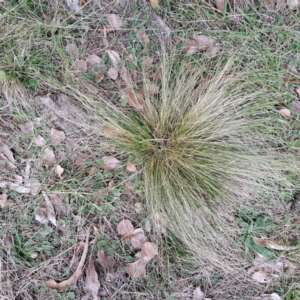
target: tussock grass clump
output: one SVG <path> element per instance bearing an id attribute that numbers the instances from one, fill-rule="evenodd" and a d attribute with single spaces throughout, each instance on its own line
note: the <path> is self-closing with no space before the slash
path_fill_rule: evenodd
<path id="1" fill-rule="evenodd" d="M 278 103 L 277 95 L 266 91 L 263 84 L 266 74 L 258 74 L 250 70 L 238 72 L 232 61 L 225 64 L 220 61 L 215 65 L 215 74 L 205 77 L 201 69 L 187 71 L 185 66 L 179 67 L 174 65 L 174 60 L 165 58 L 162 69 L 161 91 L 158 97 L 151 95 L 145 82 L 143 104 L 138 104 L 136 108 L 126 110 L 108 102 L 86 103 L 96 111 L 106 126 L 104 134 L 116 142 L 122 151 L 135 154 L 143 163 L 143 174 L 147 204 L 153 216 L 161 213 L 168 220 L 166 229 L 183 242 L 191 252 L 195 265 L 213 265 L 226 271 L 243 268 L 246 262 L 243 258 L 242 251 L 237 242 L 238 227 L 235 221 L 235 213 L 243 205 L 255 205 L 268 212 L 283 205 L 280 201 L 280 192 L 283 187 L 288 193 L 294 189 L 287 175 L 294 172 L 298 169 L 292 158 L 283 152 L 283 142 L 280 137 L 283 118 L 276 110 L 274 105 Z"/>

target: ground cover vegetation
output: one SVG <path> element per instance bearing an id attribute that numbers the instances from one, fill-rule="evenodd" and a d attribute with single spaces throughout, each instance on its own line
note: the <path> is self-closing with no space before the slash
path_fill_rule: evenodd
<path id="1" fill-rule="evenodd" d="M 299 299 L 299 222 L 300 218 L 299 149 L 300 79 L 299 1 L 225 1 L 164 1 L 79 1 L 5 0 L 0 2 L 1 57 L 0 62 L 1 107 L 0 164 L 1 298 L 6 299 L 192 299 Z"/>

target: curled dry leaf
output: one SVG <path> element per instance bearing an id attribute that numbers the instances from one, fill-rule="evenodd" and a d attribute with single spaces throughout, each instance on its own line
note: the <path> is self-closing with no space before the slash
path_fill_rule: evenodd
<path id="1" fill-rule="evenodd" d="M 12 190 L 18 193 L 22 194 L 26 194 L 30 193 L 30 189 L 29 187 L 25 187 L 20 185 L 14 184 L 16 183 L 11 183 L 9 187 Z"/>
<path id="2" fill-rule="evenodd" d="M 15 162 L 15 161 L 13 153 L 7 145 L 3 145 L 0 150 L 0 151 L 10 162 L 14 164 Z"/>
<path id="3" fill-rule="evenodd" d="M 89 243 L 89 232 L 88 230 L 85 243 L 82 255 L 80 261 L 76 270 L 72 276 L 68 279 L 59 283 L 58 283 L 52 279 L 44 282 L 46 287 L 50 289 L 55 289 L 59 291 L 61 291 L 68 287 L 76 282 L 79 276 L 81 275 L 85 260 L 87 255 Z"/>
<path id="4" fill-rule="evenodd" d="M 198 287 L 194 290 L 193 295 L 193 300 L 204 300 L 205 298 L 205 294 L 201 291 L 200 287 Z"/>
<path id="5" fill-rule="evenodd" d="M 100 288 L 100 283 L 98 277 L 98 275 L 95 269 L 95 265 L 94 261 L 90 261 L 87 268 L 86 272 L 86 276 L 84 288 L 84 291 L 88 294 L 93 297 L 94 300 L 97 300 L 98 298 L 98 292 Z"/>
<path id="6" fill-rule="evenodd" d="M 20 125 L 20 129 L 23 133 L 27 134 L 31 134 L 34 133 L 34 128 L 32 123 L 30 122 L 28 123 L 20 124 L 19 127 Z"/>
<path id="7" fill-rule="evenodd" d="M 120 236 L 121 234 L 122 239 L 125 239 L 123 240 L 130 238 L 133 234 L 134 230 L 134 226 L 132 224 L 130 220 L 125 220 L 127 219 L 120 221 L 117 227 L 117 231 Z"/>
<path id="8" fill-rule="evenodd" d="M 28 187 L 30 190 L 30 194 L 34 196 L 36 196 L 38 193 L 41 185 L 39 181 L 38 180 L 33 178 L 26 182 L 25 187 Z"/>
<path id="9" fill-rule="evenodd" d="M 287 0 L 287 4 L 291 10 L 295 10 L 300 7 L 300 0 Z"/>
<path id="10" fill-rule="evenodd" d="M 143 31 L 139 30 L 136 35 L 139 41 L 145 46 L 147 46 L 150 41 L 148 35 Z"/>
<path id="11" fill-rule="evenodd" d="M 108 73 L 107 73 L 110 78 L 114 80 L 115 80 L 117 79 L 119 74 L 117 69 L 115 68 L 109 68 Z"/>
<path id="12" fill-rule="evenodd" d="M 58 145 L 62 143 L 65 139 L 66 137 L 64 132 L 60 130 L 58 130 L 54 128 L 52 128 L 50 134 L 50 139 L 53 145 Z"/>
<path id="13" fill-rule="evenodd" d="M 158 16 L 157 19 L 156 19 L 160 27 L 167 33 L 167 37 L 170 37 L 171 33 L 171 31 L 170 27 L 168 27 L 161 17 Z"/>
<path id="14" fill-rule="evenodd" d="M 130 277 L 135 278 L 144 278 L 146 275 L 146 271 L 145 267 L 147 263 L 142 259 L 140 259 L 136 261 L 127 265 L 127 273 L 128 273 Z"/>
<path id="15" fill-rule="evenodd" d="M 115 14 L 107 14 L 106 16 L 110 25 L 111 25 L 114 30 L 120 30 L 122 26 L 122 20 L 119 15 Z"/>
<path id="16" fill-rule="evenodd" d="M 204 53 L 204 56 L 209 59 L 215 57 L 218 53 L 220 49 L 220 47 L 218 46 L 214 46 L 210 48 Z"/>
<path id="17" fill-rule="evenodd" d="M 55 163 L 55 161 L 56 161 L 54 152 L 51 149 L 47 148 L 46 148 L 43 153 L 42 161 L 43 161 L 45 165 L 51 165 Z"/>
<path id="18" fill-rule="evenodd" d="M 113 257 L 109 255 L 106 255 L 105 251 L 103 250 L 98 250 L 97 255 L 98 258 L 101 265 L 105 268 L 109 270 L 113 269 L 114 265 L 115 265 L 115 261 Z"/>
<path id="19" fill-rule="evenodd" d="M 4 208 L 6 205 L 7 200 L 8 196 L 7 196 L 6 192 L 2 192 L 4 193 L 0 194 L 0 207 Z"/>
<path id="20" fill-rule="evenodd" d="M 101 168 L 105 170 L 114 170 L 116 167 L 118 163 L 119 163 L 121 162 L 117 159 L 111 156 L 106 156 L 102 157 L 102 159 L 104 163 L 102 167 Z"/>
<path id="21" fill-rule="evenodd" d="M 127 98 L 127 100 L 130 106 L 134 107 L 141 110 L 144 108 L 144 101 L 143 101 L 141 96 L 136 93 L 131 89 L 129 89 L 126 94 Z"/>
<path id="22" fill-rule="evenodd" d="M 58 219 L 62 219 L 65 213 L 65 209 L 63 205 L 63 203 L 59 194 L 55 194 L 50 196 L 51 197 L 51 201 L 54 207 L 56 215 Z"/>
<path id="23" fill-rule="evenodd" d="M 136 229 L 135 229 L 131 238 L 131 243 L 134 248 L 136 248 L 140 249 L 142 246 L 147 240 L 147 238 L 145 237 L 143 229 L 139 228 L 138 228 Z"/>
<path id="24" fill-rule="evenodd" d="M 158 250 L 157 245 L 151 242 L 146 242 L 141 246 L 141 250 L 142 258 L 147 262 L 149 262 L 154 256 L 158 254 Z"/>
<path id="25" fill-rule="evenodd" d="M 87 72 L 87 64 L 85 60 L 81 59 L 78 59 L 73 63 L 72 68 L 73 70 L 81 72 Z"/>
<path id="26" fill-rule="evenodd" d="M 66 0 L 66 2 L 69 7 L 71 11 L 75 12 L 79 12 L 80 10 L 79 0 Z"/>
<path id="27" fill-rule="evenodd" d="M 127 166 L 126 168 L 128 172 L 135 172 L 136 171 L 136 167 L 133 163 L 129 162 L 128 161 Z"/>
<path id="28" fill-rule="evenodd" d="M 63 169 L 60 165 L 57 165 L 56 170 L 60 178 L 61 179 L 62 179 L 62 175 L 64 171 L 64 167 Z"/>
<path id="29" fill-rule="evenodd" d="M 153 8 L 158 8 L 159 7 L 158 0 L 150 0 L 150 3 Z"/>
<path id="30" fill-rule="evenodd" d="M 183 49 L 183 52 L 187 54 L 187 55 L 191 55 L 195 53 L 200 50 L 209 50 L 213 45 L 213 40 L 210 38 L 204 35 L 196 35 L 193 40 L 188 41 L 186 45 Z"/>
<path id="31" fill-rule="evenodd" d="M 265 247 L 277 250 L 283 250 L 285 251 L 299 249 L 299 246 L 284 246 L 276 243 L 270 240 L 263 238 L 252 237 L 255 243 L 264 247 Z"/>
<path id="32" fill-rule="evenodd" d="M 57 221 L 56 219 L 54 207 L 52 203 L 49 198 L 43 190 L 42 193 L 42 194 L 44 198 L 46 203 L 47 209 L 46 211 L 48 220 L 55 226 L 57 226 Z"/>
<path id="33" fill-rule="evenodd" d="M 111 61 L 112 65 L 114 68 L 118 68 L 118 62 L 120 61 L 120 57 L 118 53 L 115 51 L 111 50 L 107 50 L 107 52 Z"/>
<path id="34" fill-rule="evenodd" d="M 93 54 L 91 55 L 89 55 L 86 59 L 87 66 L 90 67 L 96 66 L 99 67 L 101 66 L 102 59 L 98 56 Z"/>
<path id="35" fill-rule="evenodd" d="M 281 109 L 279 111 L 281 114 L 287 116 L 285 117 L 290 117 L 291 114 L 289 109 L 285 108 Z"/>
<path id="36" fill-rule="evenodd" d="M 65 48 L 66 51 L 68 55 L 73 56 L 71 57 L 75 57 L 78 56 L 79 52 L 78 48 L 77 48 L 76 44 L 72 43 L 68 44 L 67 44 Z"/>
<path id="37" fill-rule="evenodd" d="M 188 41 L 183 49 L 184 50 L 182 51 L 188 55 L 192 55 L 199 51 L 198 44 L 199 43 L 195 40 L 191 40 L 189 41 Z"/>
<path id="38" fill-rule="evenodd" d="M 223 12 L 225 7 L 225 0 L 216 0 L 216 5 L 218 12 Z"/>
<path id="39" fill-rule="evenodd" d="M 40 207 L 36 209 L 35 214 L 35 220 L 36 220 L 41 223 L 43 224 L 48 222 L 47 213 L 47 206 L 45 202 L 40 206 Z"/>
<path id="40" fill-rule="evenodd" d="M 44 138 L 40 135 L 39 135 L 37 136 L 36 136 L 34 140 L 34 144 L 39 147 L 43 147 L 46 143 Z"/>

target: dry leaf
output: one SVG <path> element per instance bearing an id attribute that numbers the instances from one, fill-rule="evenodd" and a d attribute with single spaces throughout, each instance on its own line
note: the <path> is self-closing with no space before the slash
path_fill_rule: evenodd
<path id="1" fill-rule="evenodd" d="M 60 196 L 58 195 L 60 194 L 56 194 L 49 196 L 51 197 L 51 201 L 55 209 L 55 212 L 58 219 L 62 219 L 65 213 L 65 210 Z"/>
<path id="2" fill-rule="evenodd" d="M 74 57 L 78 56 L 79 52 L 78 48 L 77 48 L 76 44 L 72 43 L 68 44 L 67 44 L 65 48 L 65 49 L 67 53 L 68 54 L 73 57 Z"/>
<path id="3" fill-rule="evenodd" d="M 276 4 L 274 0 L 263 0 L 262 5 L 262 6 L 266 8 L 266 10 L 271 11 L 275 10 L 276 6 Z"/>
<path id="4" fill-rule="evenodd" d="M 213 46 L 207 50 L 204 54 L 205 57 L 209 59 L 215 57 L 218 53 L 220 49 L 220 47 L 218 46 Z"/>
<path id="5" fill-rule="evenodd" d="M 41 223 L 43 224 L 48 222 L 47 213 L 47 207 L 46 203 L 43 203 L 40 207 L 36 209 L 35 214 L 35 220 L 36 220 Z"/>
<path id="6" fill-rule="evenodd" d="M 2 192 L 4 193 L 0 194 L 0 207 L 4 208 L 6 205 L 7 200 L 8 196 L 7 196 L 6 192 Z"/>
<path id="7" fill-rule="evenodd" d="M 112 65 L 114 68 L 118 68 L 118 62 L 120 61 L 120 57 L 118 53 L 115 51 L 111 50 L 107 50 L 107 52 L 111 61 Z"/>
<path id="8" fill-rule="evenodd" d="M 148 36 L 144 31 L 138 30 L 140 31 L 137 31 L 136 35 L 139 41 L 145 46 L 147 46 L 150 41 Z"/>
<path id="9" fill-rule="evenodd" d="M 285 108 L 281 109 L 278 111 L 283 115 L 288 116 L 286 117 L 290 117 L 291 114 L 289 109 Z"/>
<path id="10" fill-rule="evenodd" d="M 119 15 L 115 14 L 107 14 L 106 16 L 110 25 L 111 25 L 114 30 L 120 30 L 122 26 L 122 20 Z"/>
<path id="11" fill-rule="evenodd" d="M 216 0 L 216 5 L 218 12 L 223 12 L 225 7 L 225 0 Z"/>
<path id="12" fill-rule="evenodd" d="M 26 182 L 25 187 L 29 188 L 30 190 L 30 194 L 34 196 L 36 196 L 38 193 L 41 185 L 39 181 L 38 180 L 33 178 Z"/>
<path id="13" fill-rule="evenodd" d="M 159 94 L 159 86 L 158 86 L 154 84 L 147 84 L 147 89 L 150 95 L 154 95 Z"/>
<path id="14" fill-rule="evenodd" d="M 105 170 L 114 170 L 116 167 L 118 163 L 119 163 L 121 162 L 117 159 L 111 156 L 106 156 L 102 157 L 102 159 L 104 163 L 102 167 L 101 168 Z"/>
<path id="15" fill-rule="evenodd" d="M 64 132 L 60 130 L 58 130 L 54 128 L 52 128 L 50 134 L 50 139 L 53 145 L 58 145 L 64 141 L 66 137 Z"/>
<path id="16" fill-rule="evenodd" d="M 261 300 L 282 300 L 282 299 L 277 293 L 273 293 L 271 294 L 263 294 L 260 299 Z"/>
<path id="17" fill-rule="evenodd" d="M 149 262 L 154 256 L 158 254 L 158 250 L 156 244 L 155 244 L 151 242 L 146 242 L 141 246 L 141 250 L 142 258 L 147 262 Z"/>
<path id="18" fill-rule="evenodd" d="M 137 94 L 131 89 L 129 91 L 128 89 L 126 96 L 127 96 L 127 100 L 129 104 L 129 105 L 141 110 L 144 108 L 144 103 L 141 97 Z"/>
<path id="19" fill-rule="evenodd" d="M 81 59 L 78 59 L 73 63 L 72 68 L 73 70 L 81 72 L 87 72 L 87 64 L 85 60 Z"/>
<path id="20" fill-rule="evenodd" d="M 66 2 L 69 7 L 71 11 L 75 12 L 79 12 L 80 10 L 79 0 L 66 0 Z"/>
<path id="21" fill-rule="evenodd" d="M 134 204 L 135 210 L 138 214 L 142 211 L 142 203 L 141 202 L 137 202 Z"/>
<path id="22" fill-rule="evenodd" d="M 110 270 L 114 268 L 115 262 L 112 256 L 106 254 L 104 250 L 98 250 L 97 255 L 98 258 L 101 265 L 105 268 Z"/>
<path id="23" fill-rule="evenodd" d="M 98 277 L 98 275 L 95 269 L 95 265 L 94 261 L 90 261 L 87 268 L 86 273 L 85 285 L 83 289 L 87 293 L 91 296 L 92 296 L 94 300 L 97 300 L 98 298 L 98 292 L 100 288 L 100 283 Z"/>
<path id="24" fill-rule="evenodd" d="M 258 271 L 253 273 L 252 278 L 253 279 L 258 282 L 261 283 L 269 283 L 271 280 L 265 272 L 261 271 Z"/>
<path id="25" fill-rule="evenodd" d="M 11 236 L 7 233 L 5 236 L 3 243 L 3 244 L 5 247 L 10 249 L 13 245 L 13 242 Z"/>
<path id="26" fill-rule="evenodd" d="M 300 0 L 287 0 L 287 4 L 291 10 L 295 10 L 300 7 Z"/>
<path id="27" fill-rule="evenodd" d="M 158 8 L 159 7 L 158 0 L 150 0 L 150 3 L 153 8 Z"/>
<path id="28" fill-rule="evenodd" d="M 55 163 L 55 161 L 56 161 L 54 152 L 51 149 L 47 148 L 46 148 L 43 153 L 42 161 L 43 161 L 45 165 L 51 165 Z"/>
<path id="29" fill-rule="evenodd" d="M 122 239 L 127 239 L 132 237 L 134 231 L 134 227 L 131 222 L 132 221 L 127 220 L 124 220 L 120 221 L 117 227 L 117 231 L 120 236 L 121 234 Z"/>
<path id="30" fill-rule="evenodd" d="M 199 43 L 195 40 L 191 40 L 189 41 L 188 41 L 183 49 L 184 50 L 182 51 L 188 55 L 192 55 L 199 51 L 198 44 Z"/>
<path id="31" fill-rule="evenodd" d="M 167 37 L 170 37 L 171 33 L 171 30 L 161 18 L 162 17 L 157 17 L 157 19 L 156 19 L 160 27 L 167 33 Z"/>
<path id="32" fill-rule="evenodd" d="M 15 182 L 14 183 L 18 185 L 22 185 L 23 181 L 23 177 L 18 175 L 13 176 L 15 177 Z"/>
<path id="33" fill-rule="evenodd" d="M 135 278 L 144 278 L 146 275 L 146 271 L 145 267 L 147 262 L 146 262 L 142 259 L 140 259 L 135 262 L 131 263 L 130 262 L 127 266 L 127 273 L 128 273 L 130 277 Z"/>
<path id="34" fill-rule="evenodd" d="M 110 78 L 114 80 L 115 80 L 117 79 L 119 74 L 117 69 L 115 68 L 111 68 L 107 71 L 109 72 L 107 73 Z"/>
<path id="35" fill-rule="evenodd" d="M 277 250 L 287 250 L 285 251 L 299 249 L 299 246 L 284 246 L 276 243 L 270 240 L 262 238 L 252 237 L 255 243 L 264 247 L 265 247 Z"/>
<path id="36" fill-rule="evenodd" d="M 0 151 L 11 163 L 15 163 L 15 161 L 13 153 L 7 145 L 3 145 L 0 150 Z"/>
<path id="37" fill-rule="evenodd" d="M 12 190 L 18 193 L 25 194 L 30 193 L 30 188 L 28 187 L 21 186 L 14 183 L 11 183 L 9 187 Z"/>
<path id="38" fill-rule="evenodd" d="M 205 298 L 205 294 L 201 291 L 200 287 L 198 287 L 194 290 L 193 295 L 193 300 L 204 300 Z"/>
<path id="39" fill-rule="evenodd" d="M 136 167 L 133 163 L 129 162 L 128 161 L 127 166 L 126 168 L 128 172 L 135 172 L 136 171 Z"/>
<path id="40" fill-rule="evenodd" d="M 19 125 L 22 132 L 26 134 L 30 134 L 34 133 L 34 128 L 32 123 L 30 121 L 29 123 L 21 124 Z"/>
<path id="41" fill-rule="evenodd" d="M 89 232 L 88 230 L 87 234 L 83 252 L 81 258 L 81 259 L 76 270 L 72 276 L 68 279 L 59 283 L 58 283 L 52 279 L 44 282 L 46 287 L 50 289 L 55 289 L 59 291 L 61 291 L 68 287 L 76 282 L 79 276 L 81 275 L 85 260 L 87 255 L 89 243 Z"/>
<path id="42" fill-rule="evenodd" d="M 99 67 L 101 66 L 102 59 L 98 56 L 93 54 L 91 55 L 89 55 L 86 59 L 87 66 L 90 67 L 96 66 Z"/>
<path id="43" fill-rule="evenodd" d="M 148 66 L 152 65 L 153 61 L 154 61 L 153 58 L 148 56 L 148 57 L 143 58 L 142 63 L 144 64 L 142 65 Z"/>
<path id="44" fill-rule="evenodd" d="M 94 74 L 95 81 L 96 83 L 100 83 L 102 81 L 104 77 L 104 72 L 102 71 L 100 71 Z"/>
<path id="45" fill-rule="evenodd" d="M 74 164 L 77 169 L 82 170 L 86 168 L 86 159 L 82 157 L 77 157 L 75 160 Z"/>
<path id="46" fill-rule="evenodd" d="M 142 246 L 147 240 L 147 238 L 145 237 L 143 229 L 139 228 L 137 229 L 135 229 L 131 238 L 131 243 L 134 248 L 136 248 L 140 249 Z"/>
<path id="47" fill-rule="evenodd" d="M 292 102 L 292 106 L 293 110 L 297 112 L 298 113 L 300 113 L 300 101 L 295 100 L 293 101 Z"/>
<path id="48" fill-rule="evenodd" d="M 213 40 L 210 38 L 204 35 L 197 35 L 199 36 L 195 36 L 194 39 L 195 40 L 198 42 L 198 49 L 201 50 L 207 50 L 213 46 Z"/>
<path id="49" fill-rule="evenodd" d="M 39 147 L 43 147 L 46 143 L 44 138 L 40 135 L 39 134 L 36 138 L 35 136 L 34 143 L 35 145 Z"/>
<path id="50" fill-rule="evenodd" d="M 57 165 L 56 170 L 60 178 L 61 179 L 62 179 L 62 175 L 64 171 L 64 167 L 63 169 L 60 165 Z"/>
<path id="51" fill-rule="evenodd" d="M 48 220 L 55 226 L 57 226 L 57 221 L 56 219 L 54 207 L 52 203 L 49 198 L 43 190 L 42 193 L 42 194 L 44 198 L 46 203 L 47 209 L 46 211 Z"/>

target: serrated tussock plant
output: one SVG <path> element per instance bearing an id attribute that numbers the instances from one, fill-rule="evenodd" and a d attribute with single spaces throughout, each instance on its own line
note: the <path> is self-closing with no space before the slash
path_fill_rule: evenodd
<path id="1" fill-rule="evenodd" d="M 168 218 L 166 229 L 183 242 L 192 254 L 196 266 L 208 264 L 221 268 L 226 271 L 240 269 L 247 263 L 243 259 L 242 248 L 237 246 L 236 240 L 239 229 L 235 221 L 235 212 L 243 205 L 258 205 L 267 211 L 281 206 L 280 191 L 283 187 L 288 191 L 292 191 L 293 187 L 287 175 L 297 171 L 297 165 L 292 156 L 285 154 L 282 148 L 284 143 L 280 137 L 284 118 L 276 111 L 275 106 L 278 95 L 266 91 L 264 85 L 265 74 L 257 74 L 252 70 L 239 71 L 232 61 L 222 64 L 221 59 L 214 67 L 214 73 L 206 77 L 200 68 L 187 70 L 186 66 L 175 65 L 176 60 L 164 57 L 162 68 L 161 88 L 159 96 L 153 96 L 145 79 L 143 98 L 138 100 L 136 107 L 124 108 L 106 101 L 98 101 L 84 100 L 85 105 L 97 115 L 104 126 L 104 135 L 116 142 L 120 150 L 135 154 L 142 162 L 146 201 L 149 209 L 153 216 L 161 213 Z"/>

